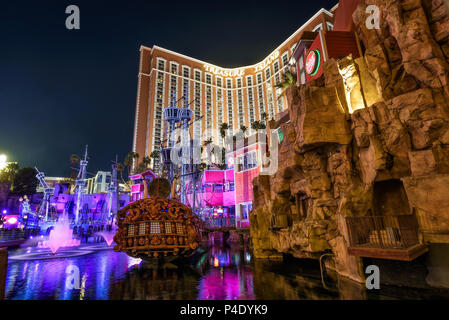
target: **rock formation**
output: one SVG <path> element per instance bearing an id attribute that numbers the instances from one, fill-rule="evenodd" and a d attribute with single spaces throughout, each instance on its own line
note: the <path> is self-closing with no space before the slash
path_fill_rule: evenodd
<path id="1" fill-rule="evenodd" d="M 363 281 L 360 258 L 348 256 L 345 217 L 353 216 L 401 214 L 415 213 L 419 224 L 422 240 L 427 243 L 449 243 L 449 215 L 449 17 L 443 0 L 364 0 L 353 14 L 356 34 L 361 43 L 363 57 L 356 59 L 349 56 L 339 60 L 330 59 L 324 63 L 324 76 L 300 87 L 290 87 L 287 92 L 290 122 L 279 125 L 285 138 L 279 145 L 279 170 L 271 176 L 259 176 L 254 181 L 254 203 L 250 218 L 251 233 L 255 256 L 261 258 L 276 257 L 283 252 L 301 258 L 317 258 L 325 252 L 335 253 L 335 269 L 341 274 L 357 281 Z M 380 29 L 367 29 L 365 25 L 366 15 L 365 9 L 369 5 L 377 5 L 380 9 Z"/>

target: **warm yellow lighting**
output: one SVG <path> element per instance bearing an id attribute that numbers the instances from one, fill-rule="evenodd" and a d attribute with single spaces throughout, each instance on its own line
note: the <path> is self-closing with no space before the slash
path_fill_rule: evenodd
<path id="1" fill-rule="evenodd" d="M 216 75 L 222 76 L 225 77 L 240 77 L 244 74 L 244 70 L 242 69 L 224 69 L 213 66 L 207 65 L 205 63 L 204 67 L 207 72 L 210 72 Z"/>
<path id="2" fill-rule="evenodd" d="M 365 108 L 365 104 L 363 98 L 363 94 L 361 90 L 361 86 L 360 79 L 355 62 L 352 59 L 350 60 L 341 61 L 341 64 L 339 64 L 339 72 L 343 80 L 345 91 L 346 100 L 348 108 L 348 111 L 351 115 L 354 111 Z"/>
<path id="3" fill-rule="evenodd" d="M 7 165 L 7 156 L 3 154 L 1 154 L 0 157 L 0 170 L 3 170 Z"/>
<path id="4" fill-rule="evenodd" d="M 255 68 L 254 72 L 257 72 L 262 70 L 266 68 L 265 67 L 274 62 L 279 56 L 279 51 L 277 50 L 274 52 L 263 61 L 255 66 Z"/>
<path id="5" fill-rule="evenodd" d="M 258 72 L 264 70 L 268 66 L 274 62 L 279 56 L 279 50 L 276 50 L 261 62 L 255 65 L 242 68 L 231 69 L 221 68 L 216 66 L 205 64 L 203 66 L 206 71 L 222 77 L 240 77 L 244 75 L 246 70 L 250 68 L 254 68 L 254 72 Z"/>

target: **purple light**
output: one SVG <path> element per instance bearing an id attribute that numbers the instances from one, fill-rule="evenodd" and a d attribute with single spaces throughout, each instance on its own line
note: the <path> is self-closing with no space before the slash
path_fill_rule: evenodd
<path id="1" fill-rule="evenodd" d="M 49 239 L 42 242 L 37 245 L 41 248 L 50 248 L 54 255 L 59 248 L 64 247 L 71 247 L 80 245 L 80 240 L 72 238 L 73 232 L 74 231 L 70 229 L 70 225 L 68 220 L 67 215 L 62 215 L 58 220 L 53 230 L 50 231 Z"/>

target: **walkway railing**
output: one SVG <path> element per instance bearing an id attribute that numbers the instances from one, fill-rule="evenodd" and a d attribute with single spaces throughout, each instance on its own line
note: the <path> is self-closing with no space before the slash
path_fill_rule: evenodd
<path id="1" fill-rule="evenodd" d="M 346 223 L 348 228 L 350 247 L 397 249 L 407 249 L 419 243 L 418 232 L 418 224 L 415 215 L 392 215 L 390 216 L 374 216 L 352 217 L 346 217 Z"/>
<path id="2" fill-rule="evenodd" d="M 205 223 L 206 221 L 206 226 L 209 228 L 235 228 L 236 226 L 235 218 L 206 218 Z"/>

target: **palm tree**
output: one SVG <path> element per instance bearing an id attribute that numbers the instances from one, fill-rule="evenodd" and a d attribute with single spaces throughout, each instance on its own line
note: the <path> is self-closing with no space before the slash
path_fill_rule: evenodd
<path id="1" fill-rule="evenodd" d="M 122 182 L 129 187 L 128 183 L 125 180 L 123 176 L 123 173 L 125 166 L 124 164 L 119 162 L 118 164 L 117 162 L 117 170 L 119 171 Z"/>
<path id="2" fill-rule="evenodd" d="M 293 86 L 297 85 L 297 77 L 296 73 L 293 73 L 289 71 L 286 71 L 283 75 L 283 81 L 275 85 L 277 86 L 274 87 L 282 89 L 282 93 L 279 95 L 278 99 L 283 96 L 284 96 L 287 89 L 288 88 L 291 86 Z"/>
<path id="3" fill-rule="evenodd" d="M 266 124 L 264 122 L 260 121 L 255 121 L 251 124 L 251 128 L 256 131 L 263 129 L 267 128 L 266 127 Z"/>
<path id="4" fill-rule="evenodd" d="M 153 150 L 151 154 L 150 153 L 150 158 L 153 159 L 153 169 L 154 171 L 154 166 L 155 160 L 160 158 L 160 151 L 158 150 Z"/>
<path id="5" fill-rule="evenodd" d="M 124 163 L 124 165 L 128 167 L 128 176 L 131 175 L 132 167 L 134 163 L 138 161 L 139 155 L 138 153 L 132 151 L 130 152 L 129 152 L 125 158 Z"/>
<path id="6" fill-rule="evenodd" d="M 142 160 L 143 165 L 144 163 L 145 168 L 147 168 L 148 169 L 151 163 L 151 157 L 147 156 L 145 156 Z"/>
<path id="7" fill-rule="evenodd" d="M 243 125 L 240 127 L 241 132 L 244 134 L 246 133 L 247 129 L 247 127 Z"/>
<path id="8" fill-rule="evenodd" d="M 224 139 L 226 135 L 226 131 L 230 128 L 228 124 L 229 123 L 222 123 L 219 128 L 221 137 Z"/>
<path id="9" fill-rule="evenodd" d="M 203 146 L 206 146 L 212 143 L 213 142 L 212 138 L 210 138 L 204 141 L 203 142 Z"/>
<path id="10" fill-rule="evenodd" d="M 267 117 L 268 119 L 268 114 L 266 112 L 262 112 L 261 115 L 262 120 L 265 121 L 266 121 Z"/>
<path id="11" fill-rule="evenodd" d="M 220 134 L 222 138 L 223 142 L 223 146 L 225 145 L 225 141 L 226 131 L 231 127 L 227 124 L 229 123 L 222 123 L 219 128 Z"/>

